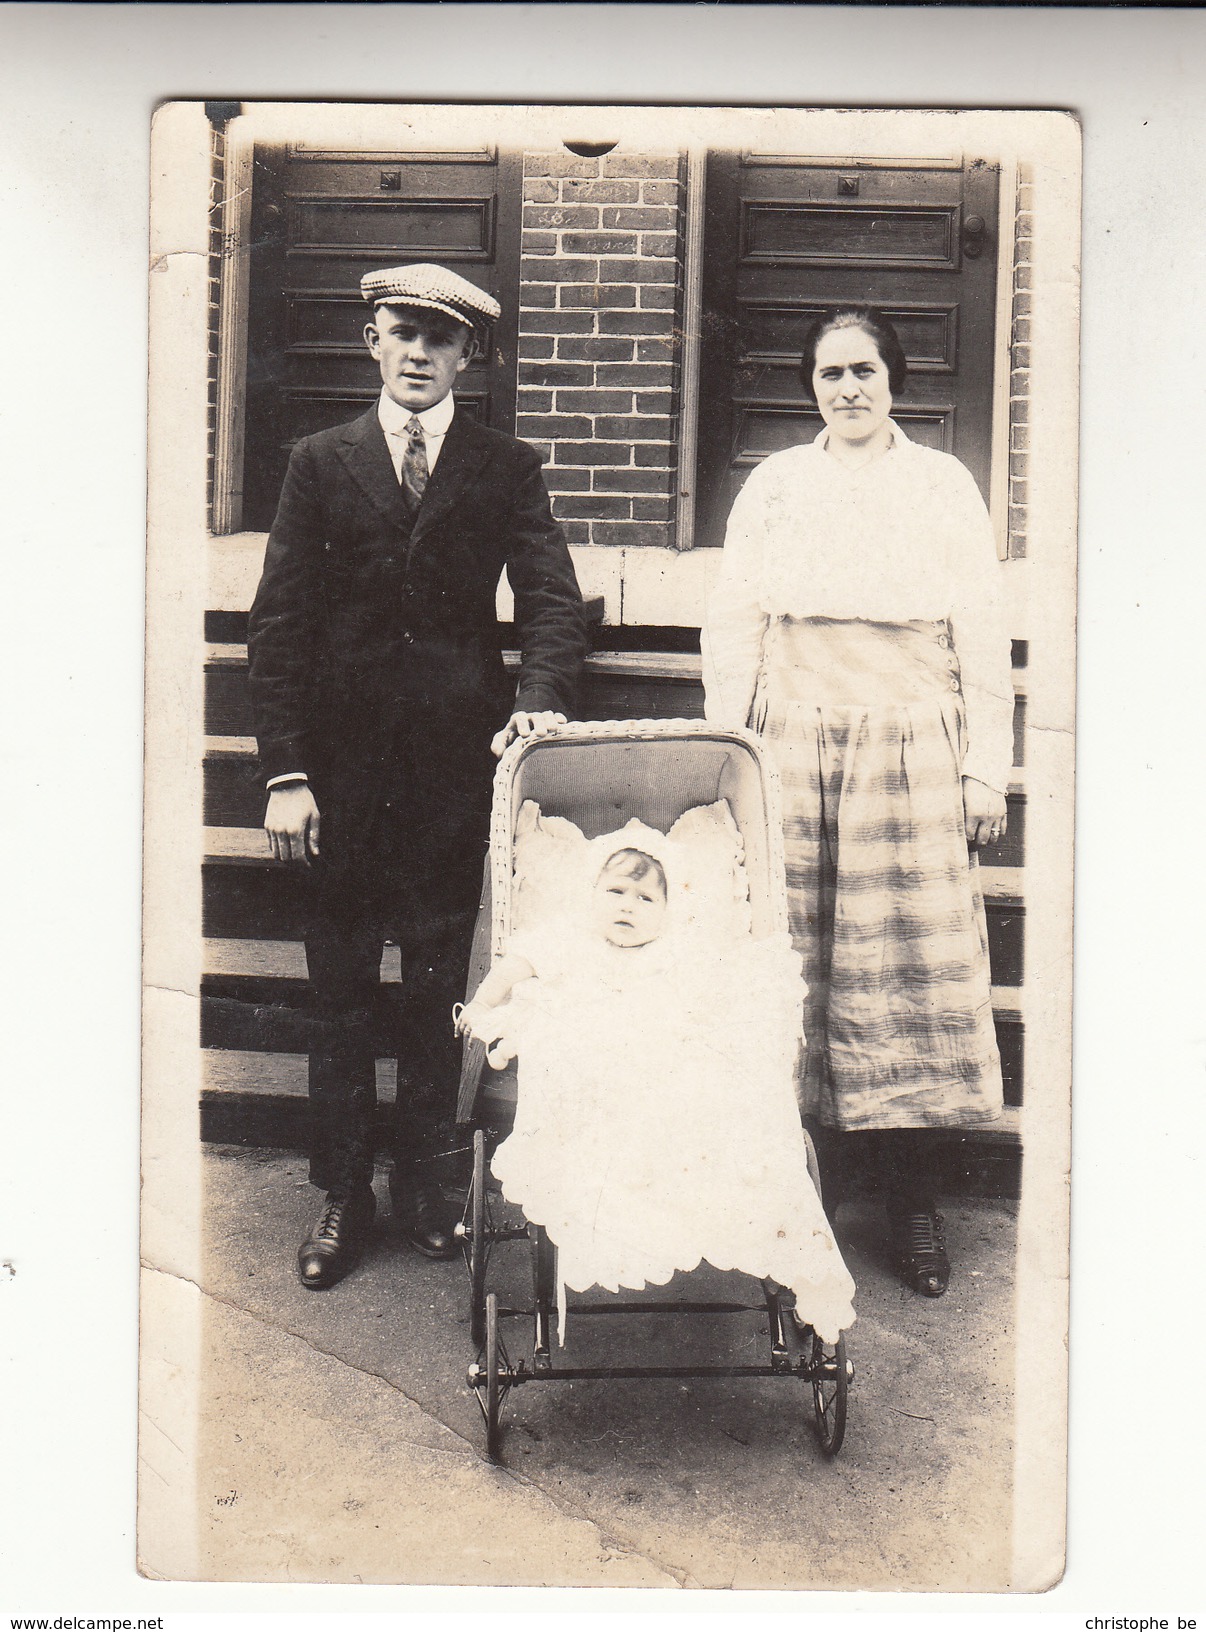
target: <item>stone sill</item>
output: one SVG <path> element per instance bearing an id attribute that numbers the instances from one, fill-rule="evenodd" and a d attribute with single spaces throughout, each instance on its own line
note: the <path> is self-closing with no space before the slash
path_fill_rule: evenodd
<path id="1" fill-rule="evenodd" d="M 602 596 L 605 626 L 698 627 L 702 620 L 706 594 L 718 568 L 721 551 L 713 549 L 682 551 L 652 547 L 617 547 L 582 545 L 570 548 L 584 596 Z M 241 533 L 208 537 L 209 571 L 208 610 L 242 612 L 249 608 L 259 578 L 266 539 L 264 533 Z M 1018 560 L 1002 564 L 1013 638 L 1024 638 L 1028 633 L 1027 593 L 1028 561 Z M 500 621 L 512 622 L 514 604 L 505 580 L 499 584 L 497 605 Z"/>

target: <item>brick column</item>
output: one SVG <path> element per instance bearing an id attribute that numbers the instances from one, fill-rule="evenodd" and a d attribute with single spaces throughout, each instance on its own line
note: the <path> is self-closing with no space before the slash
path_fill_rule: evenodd
<path id="1" fill-rule="evenodd" d="M 673 545 L 673 494 L 677 484 L 678 345 L 681 326 L 683 176 L 680 155 L 636 156 L 613 153 L 598 159 L 580 159 L 563 152 L 525 155 L 519 340 L 518 433 L 542 451 L 555 512 L 575 545 Z"/>

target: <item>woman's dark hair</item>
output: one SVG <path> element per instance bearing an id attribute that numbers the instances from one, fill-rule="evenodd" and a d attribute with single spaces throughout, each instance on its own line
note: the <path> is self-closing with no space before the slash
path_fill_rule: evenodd
<path id="1" fill-rule="evenodd" d="M 604 864 L 600 871 L 600 879 L 605 873 L 617 872 L 638 882 L 651 875 L 655 878 L 664 896 L 669 894 L 664 868 L 657 859 L 635 848 L 624 848 L 614 853 Z"/>
<path id="2" fill-rule="evenodd" d="M 873 339 L 888 371 L 890 390 L 895 397 L 902 390 L 907 376 L 907 361 L 897 333 L 891 321 L 879 310 L 869 306 L 852 305 L 831 308 L 823 312 L 812 325 L 806 337 L 801 362 L 802 379 L 807 395 L 815 401 L 812 379 L 815 368 L 817 350 L 822 339 L 830 332 L 848 328 L 861 329 Z"/>

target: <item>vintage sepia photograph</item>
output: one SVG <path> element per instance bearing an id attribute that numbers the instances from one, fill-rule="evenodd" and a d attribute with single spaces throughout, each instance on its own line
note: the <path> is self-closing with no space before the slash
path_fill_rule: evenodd
<path id="1" fill-rule="evenodd" d="M 1049 1589 L 1065 1568 L 1081 131 L 1068 111 L 389 103 L 169 101 L 152 129 L 138 1560 L 144 1575 L 182 1581 L 1018 1593 Z"/>

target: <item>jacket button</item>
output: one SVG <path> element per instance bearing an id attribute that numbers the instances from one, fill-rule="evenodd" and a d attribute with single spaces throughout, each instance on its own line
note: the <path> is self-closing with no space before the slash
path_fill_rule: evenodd
<path id="1" fill-rule="evenodd" d="M 952 678 L 950 685 L 952 690 L 958 692 L 960 688 L 960 683 L 958 678 Z"/>
<path id="2" fill-rule="evenodd" d="M 946 649 L 949 645 L 949 637 L 945 634 L 941 634 L 938 641 L 940 647 Z"/>

